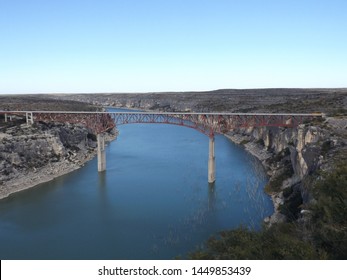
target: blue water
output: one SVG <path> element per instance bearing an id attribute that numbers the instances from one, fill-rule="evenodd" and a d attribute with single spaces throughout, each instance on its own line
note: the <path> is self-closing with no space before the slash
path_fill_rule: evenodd
<path id="1" fill-rule="evenodd" d="M 188 252 L 201 247 L 210 236 L 222 230 L 234 228 L 241 224 L 258 230 L 264 217 L 270 215 L 273 211 L 271 200 L 263 191 L 266 180 L 262 167 L 253 157 L 221 135 L 216 135 L 216 183 L 212 186 L 207 183 L 208 137 L 192 129 L 178 126 L 154 124 L 132 124 L 119 127 L 119 138 L 107 146 L 107 172 L 98 175 L 96 158 L 90 161 L 82 168 L 52 181 L 13 195 L 0 201 L 0 259 L 171 259 L 179 256 L 185 259 Z"/>

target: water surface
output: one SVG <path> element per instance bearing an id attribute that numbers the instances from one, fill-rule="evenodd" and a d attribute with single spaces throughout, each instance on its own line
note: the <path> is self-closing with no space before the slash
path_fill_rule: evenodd
<path id="1" fill-rule="evenodd" d="M 200 247 L 212 235 L 222 230 L 236 227 L 242 224 L 255 229 L 259 228 L 264 217 L 270 215 L 273 211 L 272 200 L 262 191 L 266 180 L 261 166 L 253 157 L 221 135 L 216 135 L 216 183 L 212 186 L 207 183 L 208 137 L 192 129 L 178 126 L 153 124 L 132 124 L 119 127 L 120 134 L 117 140 L 107 146 L 107 172 L 98 175 L 96 159 L 91 160 L 83 168 L 36 187 L 13 195 L 0 201 L 0 259 L 170 259 L 180 256 L 184 258 L 188 252 Z"/>

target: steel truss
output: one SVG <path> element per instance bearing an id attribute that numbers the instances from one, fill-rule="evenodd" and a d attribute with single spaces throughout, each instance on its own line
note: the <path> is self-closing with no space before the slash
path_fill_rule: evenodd
<path id="1" fill-rule="evenodd" d="M 319 115 L 311 114 L 254 114 L 206 113 L 157 113 L 143 113 L 124 112 L 120 113 L 110 113 L 115 122 L 116 126 L 125 124 L 138 123 L 156 123 L 169 124 L 183 126 L 195 129 L 205 134 L 210 136 L 216 133 L 222 134 L 237 128 L 258 127 L 264 126 L 281 127 L 294 127 L 300 124 L 305 120 L 316 117 Z"/>
<path id="2" fill-rule="evenodd" d="M 306 120 L 310 120 L 317 117 L 322 117 L 321 113 L 309 114 L 265 114 L 257 113 L 253 114 L 231 113 L 200 113 L 160 112 L 77 112 L 45 111 L 32 111 L 28 112 L 24 111 L 1 111 L 0 115 L 7 115 L 28 116 L 28 113 L 33 116 L 33 121 L 62 123 L 79 124 L 86 126 L 93 132 L 97 134 L 110 130 L 120 125 L 140 123 L 157 123 L 183 126 L 195 129 L 209 136 L 213 136 L 215 132 L 222 134 L 237 128 L 258 127 L 295 127 L 302 123 Z"/>

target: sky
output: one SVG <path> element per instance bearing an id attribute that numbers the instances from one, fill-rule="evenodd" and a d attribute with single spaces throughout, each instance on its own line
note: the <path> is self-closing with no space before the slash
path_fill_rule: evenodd
<path id="1" fill-rule="evenodd" d="M 112 0 L 0 0 L 0 93 L 53 93 L 199 91 L 229 88 L 347 87 L 347 0 Z"/>

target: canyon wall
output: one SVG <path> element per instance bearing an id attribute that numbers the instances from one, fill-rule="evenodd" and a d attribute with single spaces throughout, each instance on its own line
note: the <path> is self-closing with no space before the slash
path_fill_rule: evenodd
<path id="1" fill-rule="evenodd" d="M 261 160 L 269 176 L 269 181 L 265 189 L 272 197 L 275 208 L 275 213 L 270 217 L 266 219 L 267 222 L 272 223 L 288 220 L 294 220 L 300 218 L 305 212 L 305 205 L 311 202 L 312 198 L 310 191 L 310 184 L 306 183 L 314 177 L 310 176 L 320 169 L 327 165 L 328 157 L 329 152 L 337 148 L 340 142 L 336 141 L 331 141 L 327 134 L 327 131 L 317 126 L 310 124 L 302 124 L 295 128 L 265 127 L 253 127 L 241 129 L 237 129 L 226 134 L 226 136 L 234 142 L 244 146 L 248 151 Z"/>
<path id="2" fill-rule="evenodd" d="M 79 125 L 61 124 L 50 124 L 36 123 L 31 126 L 24 124 L 15 125 L 3 130 L 0 134 L 0 198 L 6 197 L 10 194 L 53 179 L 54 178 L 72 171 L 80 167 L 87 161 L 94 157 L 96 152 L 96 136 L 88 131 L 85 127 Z"/>

